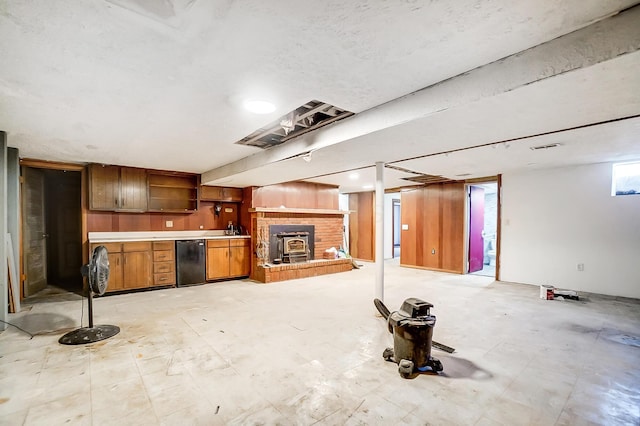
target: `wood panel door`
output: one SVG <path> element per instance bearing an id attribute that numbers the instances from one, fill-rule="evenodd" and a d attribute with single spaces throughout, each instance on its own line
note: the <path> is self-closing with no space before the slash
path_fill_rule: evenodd
<path id="1" fill-rule="evenodd" d="M 449 183 L 442 185 L 442 189 L 440 201 L 441 205 L 441 242 L 440 240 L 441 253 L 440 260 L 441 264 L 440 269 L 451 272 L 464 273 L 464 254 L 465 238 L 464 231 L 465 213 L 466 193 L 464 183 Z"/>
<path id="2" fill-rule="evenodd" d="M 402 229 L 401 248 L 401 264 L 459 273 L 463 273 L 464 253 L 464 217 L 465 195 L 464 183 L 436 184 L 429 185 L 424 188 L 402 193 L 401 198 L 402 207 L 401 211 L 402 223 L 407 229 Z"/>
<path id="3" fill-rule="evenodd" d="M 349 195 L 349 209 L 355 211 L 349 217 L 349 246 L 352 257 L 363 260 L 375 261 L 375 208 L 374 204 L 375 198 L 373 192 L 364 192 L 360 193 L 354 193 Z"/>
<path id="4" fill-rule="evenodd" d="M 120 169 L 118 166 L 111 166 L 96 164 L 89 165 L 89 177 L 90 181 L 89 190 L 89 195 L 90 209 L 95 210 L 109 210 L 114 211 L 120 207 L 119 183 Z"/>
<path id="5" fill-rule="evenodd" d="M 484 259 L 484 240 L 483 236 L 484 226 L 484 189 L 477 186 L 470 186 L 469 201 L 469 238 L 468 261 L 468 272 L 470 273 L 479 271 L 483 269 Z"/>
<path id="6" fill-rule="evenodd" d="M 233 277 L 242 276 L 248 276 L 250 273 L 250 240 L 240 240 L 241 245 L 232 240 L 231 245 L 229 249 L 229 275 Z"/>
<path id="7" fill-rule="evenodd" d="M 24 293 L 25 297 L 33 295 L 47 286 L 47 277 L 46 242 L 47 234 L 45 216 L 45 193 L 44 174 L 43 170 L 29 167 L 23 167 L 22 172 L 23 179 L 22 194 L 23 245 L 23 269 L 25 274 L 24 287 Z"/>
<path id="8" fill-rule="evenodd" d="M 142 288 L 151 286 L 152 280 L 152 263 L 150 251 L 140 251 L 136 252 L 127 252 L 123 253 L 123 285 L 125 289 Z"/>
<path id="9" fill-rule="evenodd" d="M 229 250 L 228 243 L 226 240 L 227 246 L 223 247 L 208 247 L 206 261 L 207 262 L 206 271 L 208 280 L 212 280 L 230 277 L 230 271 Z"/>
<path id="10" fill-rule="evenodd" d="M 424 190 L 422 209 L 424 216 L 424 220 L 422 223 L 422 249 L 424 266 L 430 268 L 441 269 L 441 249 L 440 240 L 441 232 L 440 197 L 441 185 L 428 185 Z"/>
<path id="11" fill-rule="evenodd" d="M 413 190 L 409 191 L 401 192 L 401 230 L 402 236 L 400 240 L 401 247 L 400 254 L 400 263 L 408 265 L 419 265 L 418 258 L 418 249 L 417 232 L 416 227 L 418 223 L 418 215 L 420 211 L 417 203 L 421 198 L 422 190 Z M 420 245 L 420 259 L 422 251 Z"/>
<path id="12" fill-rule="evenodd" d="M 120 210 L 137 211 L 146 211 L 148 203 L 147 178 L 146 170 L 134 168 L 122 167 L 120 171 Z"/>

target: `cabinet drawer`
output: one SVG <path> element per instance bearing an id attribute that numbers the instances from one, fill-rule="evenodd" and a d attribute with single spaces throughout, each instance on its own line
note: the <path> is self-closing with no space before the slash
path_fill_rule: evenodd
<path id="1" fill-rule="evenodd" d="M 156 285 L 174 285 L 176 281 L 175 278 L 175 274 L 171 273 L 158 273 L 154 274 L 154 279 L 153 284 Z"/>
<path id="2" fill-rule="evenodd" d="M 108 253 L 118 253 L 122 251 L 122 243 L 114 242 L 110 243 L 92 243 L 91 245 L 91 249 L 92 253 L 95 248 L 96 247 L 101 245 L 105 247 L 107 249 Z"/>
<path id="3" fill-rule="evenodd" d="M 154 262 L 158 262 L 173 261 L 174 259 L 174 251 L 172 250 L 162 250 L 160 251 L 153 251 L 153 258 Z"/>
<path id="4" fill-rule="evenodd" d="M 232 247 L 249 247 L 250 245 L 250 239 L 240 238 L 236 238 L 234 239 L 230 239 L 228 244 Z"/>
<path id="5" fill-rule="evenodd" d="M 153 267 L 153 271 L 155 274 L 164 273 L 173 273 L 174 271 L 174 262 L 169 261 L 171 262 L 154 262 Z"/>
<path id="6" fill-rule="evenodd" d="M 153 250 L 173 250 L 175 246 L 175 242 L 173 241 L 154 241 L 153 244 Z"/>
<path id="7" fill-rule="evenodd" d="M 207 240 L 207 247 L 210 248 L 216 248 L 225 247 L 223 248 L 229 247 L 229 239 L 216 239 L 214 240 Z"/>
<path id="8" fill-rule="evenodd" d="M 123 243 L 123 251 L 126 252 L 150 251 L 151 251 L 151 242 L 145 241 L 141 241 L 139 242 L 127 242 Z"/>

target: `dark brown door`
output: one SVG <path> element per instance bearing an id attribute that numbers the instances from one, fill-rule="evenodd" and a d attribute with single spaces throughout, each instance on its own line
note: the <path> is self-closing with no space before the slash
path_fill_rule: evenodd
<path id="1" fill-rule="evenodd" d="M 46 242 L 47 234 L 45 216 L 45 196 L 44 174 L 43 170 L 29 167 L 22 167 L 22 174 L 23 178 L 22 191 L 23 248 L 24 270 L 25 275 L 24 286 L 24 293 L 26 297 L 33 295 L 47 286 L 47 275 Z"/>
<path id="2" fill-rule="evenodd" d="M 81 173 L 73 171 L 51 170 L 45 170 L 46 221 L 49 237 L 47 241 L 47 260 L 48 282 L 75 291 L 82 291 L 82 278 L 80 270 L 82 265 L 81 207 Z"/>

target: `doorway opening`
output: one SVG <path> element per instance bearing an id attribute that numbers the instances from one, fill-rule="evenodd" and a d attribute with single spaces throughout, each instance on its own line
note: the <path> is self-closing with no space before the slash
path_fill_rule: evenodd
<path id="1" fill-rule="evenodd" d="M 394 259 L 400 257 L 400 249 L 401 227 L 401 206 L 400 199 L 392 199 L 392 218 L 393 224 L 392 251 Z"/>
<path id="2" fill-rule="evenodd" d="M 47 297 L 72 293 L 82 294 L 83 280 L 80 272 L 83 260 L 82 245 L 82 175 L 81 171 L 38 168 L 22 165 L 22 214 L 23 266 L 24 280 L 23 287 L 24 297 Z"/>
<path id="3" fill-rule="evenodd" d="M 468 259 L 468 273 L 478 275 L 496 277 L 497 236 L 498 216 L 498 186 L 496 181 L 486 183 L 472 184 L 468 186 Z"/>

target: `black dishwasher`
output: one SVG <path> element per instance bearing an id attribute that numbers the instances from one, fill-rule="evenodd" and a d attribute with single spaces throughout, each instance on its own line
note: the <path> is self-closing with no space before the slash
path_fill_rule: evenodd
<path id="1" fill-rule="evenodd" d="M 205 282 L 205 271 L 206 267 L 205 254 L 205 241 L 201 239 L 199 240 L 180 240 L 176 241 L 177 273 L 177 286 L 182 286 L 196 284 L 201 284 Z"/>

